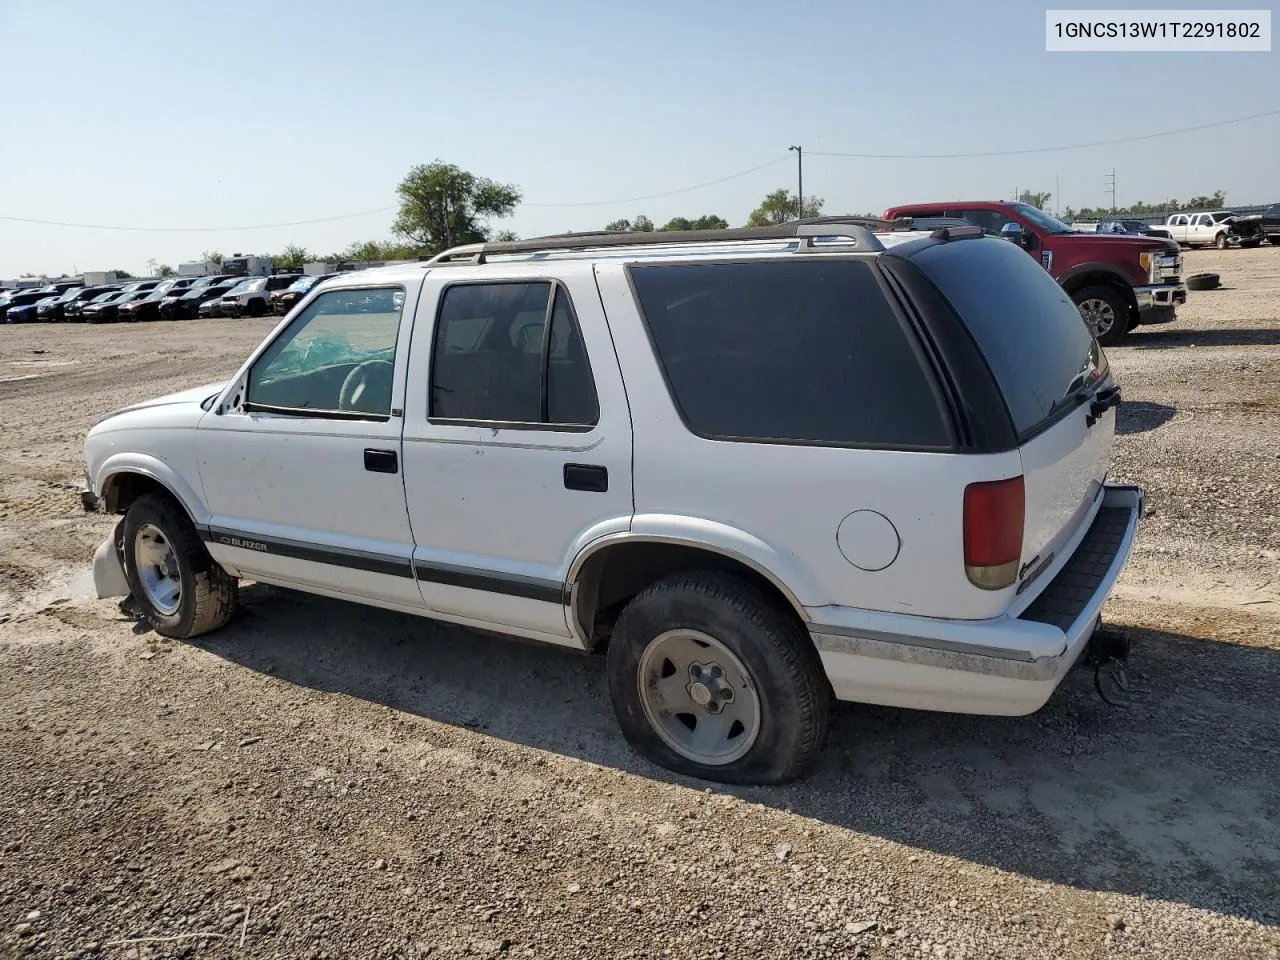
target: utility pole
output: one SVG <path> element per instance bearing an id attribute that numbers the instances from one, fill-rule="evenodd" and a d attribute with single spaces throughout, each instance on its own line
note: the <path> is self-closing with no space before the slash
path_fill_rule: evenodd
<path id="1" fill-rule="evenodd" d="M 1104 178 L 1104 182 L 1111 195 L 1111 212 L 1115 214 L 1116 208 L 1116 172 L 1114 167 L 1110 174 Z"/>
<path id="2" fill-rule="evenodd" d="M 1060 174 L 1055 174 L 1055 215 L 1060 217 L 1061 211 Z"/>
<path id="3" fill-rule="evenodd" d="M 804 219 L 803 192 L 802 148 L 803 147 L 795 145 L 791 145 L 788 150 L 797 152 L 798 186 L 798 219 Z"/>

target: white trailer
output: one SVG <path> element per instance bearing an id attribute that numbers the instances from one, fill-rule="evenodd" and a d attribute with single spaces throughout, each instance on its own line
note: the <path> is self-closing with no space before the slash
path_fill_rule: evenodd
<path id="1" fill-rule="evenodd" d="M 236 254 L 231 257 L 224 258 L 220 266 L 220 272 L 225 274 L 248 277 L 266 276 L 271 275 L 273 264 L 269 258 Z"/>
<path id="2" fill-rule="evenodd" d="M 190 276 L 197 277 L 218 275 L 221 271 L 219 264 L 207 260 L 198 262 L 180 263 L 178 267 L 178 276 Z"/>
<path id="3" fill-rule="evenodd" d="M 115 271 L 86 271 L 83 275 L 83 282 L 86 287 L 91 286 L 99 286 L 111 284 L 116 282 L 120 279 Z"/>

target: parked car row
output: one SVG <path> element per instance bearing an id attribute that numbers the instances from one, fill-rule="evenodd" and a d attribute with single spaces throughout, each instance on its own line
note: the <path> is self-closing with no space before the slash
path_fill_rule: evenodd
<path id="1" fill-rule="evenodd" d="M 211 316 L 236 317 L 284 313 L 315 283 L 324 278 L 286 274 L 249 278 L 224 274 L 204 277 L 178 277 L 161 280 L 145 280 L 113 285 L 82 286 L 73 281 L 59 281 L 35 290 L 0 291 L 0 322 L 13 323 L 36 322 L 87 322 L 94 323 L 192 319 Z"/>
<path id="2" fill-rule="evenodd" d="M 1077 223 L 1072 226 L 1081 232 L 1111 233 L 1166 237 L 1186 247 L 1213 246 L 1219 249 L 1254 248 L 1265 242 L 1280 246 L 1280 203 L 1270 205 L 1262 214 L 1240 215 L 1227 209 L 1194 213 L 1170 214 L 1163 224 L 1152 225 L 1142 220 L 1130 218 L 1114 218 L 1101 221 L 1095 226 Z"/>

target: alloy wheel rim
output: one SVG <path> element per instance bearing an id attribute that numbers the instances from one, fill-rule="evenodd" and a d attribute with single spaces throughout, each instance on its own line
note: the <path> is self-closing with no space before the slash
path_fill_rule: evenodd
<path id="1" fill-rule="evenodd" d="M 1115 323 L 1115 312 L 1111 305 L 1102 299 L 1090 298 L 1081 302 L 1078 307 L 1079 311 L 1096 338 L 1101 337 L 1110 331 Z"/>

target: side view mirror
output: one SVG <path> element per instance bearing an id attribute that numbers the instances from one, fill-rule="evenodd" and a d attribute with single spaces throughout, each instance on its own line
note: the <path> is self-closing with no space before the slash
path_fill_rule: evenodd
<path id="1" fill-rule="evenodd" d="M 1025 249 L 1031 249 L 1035 243 L 1035 239 L 1033 235 L 1023 229 L 1019 224 L 1010 222 L 1006 224 L 1002 227 L 1000 232 L 1001 238 L 1015 243 Z"/>

